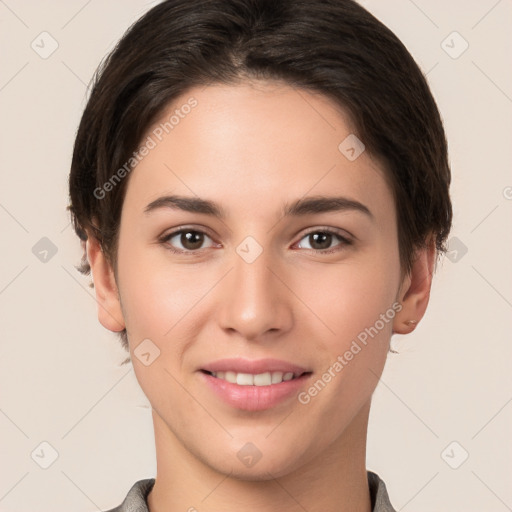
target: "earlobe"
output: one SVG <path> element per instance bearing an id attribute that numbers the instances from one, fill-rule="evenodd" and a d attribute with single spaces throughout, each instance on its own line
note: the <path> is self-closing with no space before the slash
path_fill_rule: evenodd
<path id="1" fill-rule="evenodd" d="M 90 265 L 91 269 L 98 308 L 98 319 L 103 326 L 113 332 L 120 332 L 125 328 L 125 324 L 123 316 L 116 282 L 113 269 L 102 251 L 99 241 L 93 237 L 89 236 L 86 243 L 86 248 L 87 258 Z"/>
<path id="2" fill-rule="evenodd" d="M 414 330 L 424 315 L 429 301 L 436 254 L 436 248 L 434 240 L 431 240 L 427 246 L 416 251 L 415 259 L 410 272 L 403 280 L 397 299 L 403 307 L 395 317 L 393 324 L 393 333 L 402 334 L 408 334 Z"/>

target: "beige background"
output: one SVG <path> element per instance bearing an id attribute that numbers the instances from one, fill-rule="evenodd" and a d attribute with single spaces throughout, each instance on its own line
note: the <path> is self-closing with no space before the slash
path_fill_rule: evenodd
<path id="1" fill-rule="evenodd" d="M 1 143 L 0 186 L 1 263 L 0 270 L 0 511 L 90 511 L 117 506 L 135 481 L 155 475 L 154 445 L 150 409 L 129 365 L 118 366 L 125 356 L 113 334 L 104 330 L 96 320 L 96 303 L 85 279 L 73 267 L 81 256 L 79 243 L 70 226 L 67 214 L 67 179 L 74 136 L 85 101 L 87 85 L 98 63 L 133 21 L 157 2 L 80 0 L 47 2 L 0 0 L 1 73 L 0 78 Z M 512 177 L 510 173 L 512 130 L 512 69 L 510 65 L 512 4 L 511 0 L 366 0 L 363 4 L 400 37 L 426 73 L 444 119 L 449 141 L 453 176 L 452 194 L 455 212 L 451 255 L 440 264 L 434 283 L 430 308 L 423 322 L 411 336 L 393 338 L 400 355 L 391 355 L 374 397 L 369 433 L 367 466 L 385 478 L 395 508 L 406 511 L 512 511 L 512 452 L 510 438 L 512 418 L 511 349 L 510 336 L 512 299 L 511 244 Z M 58 251 L 42 263 L 39 242 L 46 236 Z M 44 59 L 39 53 L 52 49 L 52 38 L 59 44 L 55 52 Z M 40 466 L 52 463 L 52 449 L 41 442 L 49 443 L 59 456 L 46 470 Z"/>

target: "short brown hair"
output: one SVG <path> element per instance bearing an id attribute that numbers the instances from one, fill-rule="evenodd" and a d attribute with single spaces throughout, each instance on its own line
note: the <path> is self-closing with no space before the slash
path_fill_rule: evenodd
<path id="1" fill-rule="evenodd" d="M 195 86 L 214 84 L 235 84 L 245 79 L 279 80 L 295 87 L 324 94 L 349 114 L 357 135 L 364 143 L 367 151 L 384 163 L 397 208 L 400 261 L 404 272 L 410 272 L 415 249 L 422 247 L 433 235 L 438 252 L 443 252 L 452 221 L 452 209 L 449 194 L 450 175 L 445 134 L 438 109 L 423 74 L 405 47 L 391 31 L 361 6 L 352 0 L 167 0 L 153 8 L 132 25 L 95 73 L 89 98 L 76 135 L 69 179 L 70 209 L 74 230 L 84 242 L 89 234 L 99 241 L 105 255 L 115 268 L 120 217 L 129 176 L 100 197 L 97 191 L 129 160 L 149 128 L 173 100 Z M 79 270 L 87 275 L 91 271 L 84 252 Z M 123 346 L 128 349 L 126 330 L 120 333 Z"/>

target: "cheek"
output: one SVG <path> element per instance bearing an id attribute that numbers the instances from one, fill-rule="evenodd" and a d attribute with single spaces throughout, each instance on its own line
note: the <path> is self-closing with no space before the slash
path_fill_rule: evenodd
<path id="1" fill-rule="evenodd" d="M 298 398 L 304 413 L 311 418 L 320 418 L 321 424 L 331 426 L 325 431 L 326 438 L 335 437 L 349 424 L 361 408 L 370 398 L 377 384 L 387 357 L 392 329 L 392 324 L 396 311 L 393 307 L 395 294 L 395 283 L 390 277 L 393 273 L 392 267 L 386 274 L 376 265 L 373 270 L 346 267 L 335 273 L 331 271 L 329 277 L 316 276 L 315 283 L 322 286 L 324 293 L 310 295 L 310 307 L 317 312 L 329 330 L 322 326 L 320 331 L 313 330 L 314 349 L 312 353 L 319 364 L 317 373 L 311 383 Z"/>
<path id="2" fill-rule="evenodd" d="M 128 331 L 139 336 L 162 339 L 171 334 L 174 327 L 200 299 L 207 284 L 197 279 L 193 279 L 193 273 L 179 265 L 172 265 L 165 256 L 164 250 L 153 247 L 149 250 L 142 244 L 126 237 L 120 241 L 118 265 L 118 271 L 121 297 Z"/>
<path id="3" fill-rule="evenodd" d="M 184 271 L 180 266 L 171 266 L 159 250 L 149 249 L 139 243 L 131 242 L 130 237 L 120 238 L 118 265 L 120 291 L 134 371 L 141 388 L 148 397 L 153 407 L 158 413 L 183 407 L 182 401 L 187 398 L 178 382 L 184 353 L 189 345 L 197 336 L 197 323 L 189 321 L 196 311 L 194 307 L 204 294 L 207 283 L 202 285 L 200 280 L 191 279 L 193 273 Z M 137 348 L 142 341 L 149 339 L 156 348 L 149 344 L 152 361 L 146 366 L 143 360 L 138 361 Z"/>
<path id="4" fill-rule="evenodd" d="M 395 261 L 376 257 L 362 259 L 356 264 L 344 263 L 333 265 L 320 266 L 313 272 L 306 273 L 296 281 L 297 295 L 302 298 L 311 313 L 308 317 L 317 319 L 319 333 L 326 334 L 332 347 L 340 350 L 367 328 L 372 327 L 378 321 L 378 326 L 384 336 L 391 334 L 391 322 L 386 322 L 384 327 L 379 319 L 388 311 L 387 320 L 394 315 L 393 305 L 395 300 L 399 277 L 398 254 Z"/>

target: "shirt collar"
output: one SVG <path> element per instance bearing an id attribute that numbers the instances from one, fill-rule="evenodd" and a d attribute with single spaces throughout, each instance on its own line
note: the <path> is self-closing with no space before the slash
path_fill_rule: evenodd
<path id="1" fill-rule="evenodd" d="M 106 512 L 149 512 L 147 502 L 147 498 L 155 482 L 155 478 L 151 478 L 138 481 L 132 486 L 122 504 L 115 508 Z M 385 483 L 377 474 L 367 470 L 368 481 L 372 505 L 372 512 L 396 512 L 390 502 Z"/>

